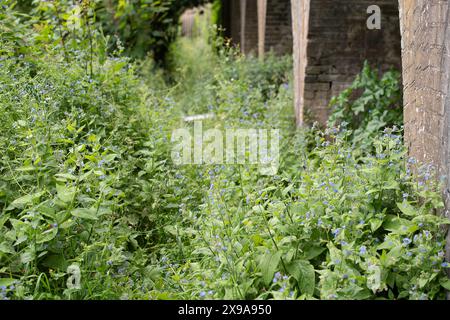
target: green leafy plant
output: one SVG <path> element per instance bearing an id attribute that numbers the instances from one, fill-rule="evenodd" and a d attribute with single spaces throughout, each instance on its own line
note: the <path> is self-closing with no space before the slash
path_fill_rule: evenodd
<path id="1" fill-rule="evenodd" d="M 329 121 L 329 126 L 335 126 L 341 123 L 345 123 L 348 129 L 353 131 L 352 138 L 354 143 L 365 149 L 371 144 L 371 139 L 386 127 L 396 126 L 400 127 L 403 123 L 402 95 L 400 81 L 400 72 L 393 70 L 384 73 L 382 77 L 378 76 L 378 71 L 372 68 L 368 62 L 365 62 L 362 72 L 357 77 L 351 86 L 345 90 L 339 95 L 331 100 L 330 104 L 332 111 Z"/>
<path id="2" fill-rule="evenodd" d="M 418 170 L 419 178 L 410 173 L 415 160 L 407 158 L 397 117 L 388 112 L 397 91 L 394 76 L 387 76 L 380 82 L 367 66 L 353 88 L 365 90 L 364 98 L 355 105 L 351 102 L 352 89 L 342 95 L 341 114 L 328 130 L 295 129 L 292 107 L 291 62 L 289 58 L 268 57 L 265 62 L 244 57 L 213 34 L 190 41 L 181 39 L 171 46 L 171 81 L 166 81 L 164 72 L 156 70 L 154 60 L 133 61 L 123 56 L 119 43 L 116 51 L 107 50 L 111 39 L 96 27 L 96 6 L 87 2 L 70 14 L 63 1 L 39 4 L 39 11 L 28 17 L 9 6 L 0 15 L 0 116 L 0 299 L 403 299 L 442 299 L 450 285 L 445 273 L 443 226 L 450 222 L 436 214 L 444 206 L 432 169 L 426 165 Z M 180 120 L 184 114 L 212 111 L 216 118 L 203 122 L 204 128 L 225 129 L 229 128 L 280 129 L 280 167 L 276 176 L 263 176 L 254 165 L 175 166 L 171 160 L 170 132 L 174 129 L 192 126 Z M 377 106 L 376 117 L 353 119 L 356 107 L 361 117 L 368 106 Z"/>

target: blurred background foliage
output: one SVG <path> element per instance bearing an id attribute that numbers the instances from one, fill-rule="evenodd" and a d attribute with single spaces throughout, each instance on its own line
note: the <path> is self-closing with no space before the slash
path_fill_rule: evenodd
<path id="1" fill-rule="evenodd" d="M 49 0 L 45 1 L 37 0 L 20 0 L 16 1 L 2 0 L 3 9 L 13 7 L 22 13 L 22 19 L 32 20 L 36 27 L 44 27 L 58 31 L 63 42 L 74 34 L 76 29 L 84 25 L 90 25 L 92 30 L 100 30 L 103 35 L 116 37 L 120 42 L 126 55 L 135 58 L 142 58 L 149 54 L 159 63 L 164 63 L 170 44 L 174 41 L 179 29 L 179 19 L 184 10 L 210 2 L 206 0 Z M 213 19 L 218 23 L 220 15 L 220 1 L 215 1 Z M 113 50 L 117 49 L 117 42 L 112 42 L 109 49 Z"/>

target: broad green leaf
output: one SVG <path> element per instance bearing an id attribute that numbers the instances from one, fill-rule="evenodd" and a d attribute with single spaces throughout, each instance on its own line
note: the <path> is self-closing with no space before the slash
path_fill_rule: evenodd
<path id="1" fill-rule="evenodd" d="M 374 232 L 380 228 L 383 223 L 383 220 L 379 219 L 371 219 L 370 221 L 370 225 L 372 232 Z"/>
<path id="2" fill-rule="evenodd" d="M 67 173 L 59 173 L 61 174 L 56 174 L 55 176 L 59 181 L 63 181 L 64 182 L 68 180 L 73 180 L 73 181 L 77 179 L 77 177 L 71 174 Z"/>
<path id="3" fill-rule="evenodd" d="M 50 229 L 45 231 L 37 236 L 36 243 L 39 243 L 37 244 L 48 242 L 55 238 L 58 232 L 58 228 L 52 228 Z"/>
<path id="4" fill-rule="evenodd" d="M 380 266 L 374 264 L 370 264 L 368 268 L 367 285 L 367 286 L 374 294 L 385 289 L 386 287 L 386 283 L 385 285 L 382 281 L 381 271 L 382 273 Z"/>
<path id="5" fill-rule="evenodd" d="M 28 263 L 34 260 L 35 254 L 31 251 L 24 251 L 20 256 L 20 262 L 24 264 Z"/>
<path id="6" fill-rule="evenodd" d="M 325 251 L 326 249 L 325 247 L 317 246 L 310 246 L 305 249 L 304 248 L 303 257 L 306 260 L 311 260 L 317 257 Z"/>
<path id="7" fill-rule="evenodd" d="M 407 216 L 412 216 L 410 217 L 416 216 L 420 213 L 419 212 L 407 202 L 405 201 L 401 203 L 397 203 L 397 205 L 401 212 Z"/>
<path id="8" fill-rule="evenodd" d="M 16 282 L 16 280 L 12 278 L 0 278 L 0 287 L 8 287 L 12 285 Z"/>
<path id="9" fill-rule="evenodd" d="M 82 219 L 91 220 L 98 220 L 98 218 L 96 215 L 96 209 L 92 208 L 79 208 L 75 209 L 71 212 L 72 216 L 77 217 Z"/>
<path id="10" fill-rule="evenodd" d="M 450 291 L 450 280 L 448 279 L 444 280 L 441 280 L 440 283 L 441 286 Z"/>
<path id="11" fill-rule="evenodd" d="M 412 233 L 418 230 L 418 226 L 414 223 L 408 220 L 394 216 L 390 215 L 383 225 L 385 229 L 399 235 L 404 235 Z"/>
<path id="12" fill-rule="evenodd" d="M 39 199 L 45 192 L 38 192 L 40 193 L 36 193 L 23 196 L 15 200 L 8 206 L 6 210 L 12 210 L 17 208 L 18 209 L 22 209 L 27 205 L 33 203 L 34 201 Z"/>
<path id="13" fill-rule="evenodd" d="M 14 247 L 9 243 L 5 241 L 1 243 L 0 244 L 0 252 L 3 253 L 12 254 L 16 251 L 14 251 Z"/>
<path id="14" fill-rule="evenodd" d="M 280 261 L 281 256 L 281 252 L 277 252 L 273 254 L 271 253 L 267 253 L 263 256 L 261 260 L 260 267 L 261 270 L 264 283 L 267 286 L 269 286 L 273 279 L 276 270 Z"/>
<path id="15" fill-rule="evenodd" d="M 50 254 L 43 260 L 42 265 L 43 265 L 49 268 L 62 271 L 66 271 L 68 265 L 67 261 L 62 254 Z"/>
<path id="16" fill-rule="evenodd" d="M 309 261 L 303 260 L 296 260 L 285 266 L 290 275 L 296 279 L 302 294 L 314 295 L 315 287 L 315 273 L 314 268 Z"/>
<path id="17" fill-rule="evenodd" d="M 58 184 L 57 183 L 56 187 L 58 198 L 65 203 L 69 203 L 72 202 L 76 192 L 76 188 L 74 187 L 68 187 L 64 185 Z"/>

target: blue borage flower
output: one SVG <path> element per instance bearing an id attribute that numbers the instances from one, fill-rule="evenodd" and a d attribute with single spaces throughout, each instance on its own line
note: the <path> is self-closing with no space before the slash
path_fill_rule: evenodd
<path id="1" fill-rule="evenodd" d="M 366 246 L 361 246 L 359 250 L 359 254 L 361 255 L 365 255 L 367 253 L 367 249 Z"/>
<path id="2" fill-rule="evenodd" d="M 332 233 L 335 238 L 341 233 L 342 229 L 341 228 L 337 228 L 333 230 L 332 229 Z"/>

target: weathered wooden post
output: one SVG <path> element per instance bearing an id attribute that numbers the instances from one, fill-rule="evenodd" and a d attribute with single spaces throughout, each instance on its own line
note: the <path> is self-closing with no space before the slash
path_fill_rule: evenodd
<path id="1" fill-rule="evenodd" d="M 304 98 L 303 100 L 304 92 L 304 85 L 305 71 L 307 62 L 306 45 L 301 45 L 307 42 L 308 23 L 309 15 L 309 0 L 291 0 L 292 23 L 293 37 L 293 49 L 294 71 L 294 100 L 296 120 L 298 126 L 302 126 L 304 122 Z"/>
<path id="2" fill-rule="evenodd" d="M 240 0 L 240 44 L 241 52 L 243 53 L 247 52 L 244 50 L 246 49 L 245 45 L 246 35 L 246 16 L 247 4 L 247 0 Z"/>
<path id="3" fill-rule="evenodd" d="M 258 16 L 258 55 L 261 60 L 264 59 L 265 47 L 266 24 L 267 6 L 267 0 L 258 0 L 257 6 Z"/>
<path id="4" fill-rule="evenodd" d="M 449 217 L 450 203 L 450 184 L 449 180 L 450 168 L 450 152 L 449 148 L 450 124 L 450 9 L 449 0 L 434 1 L 426 0 L 399 0 L 402 37 L 404 100 L 405 141 L 409 149 L 410 155 L 423 163 L 432 164 L 437 168 L 439 176 L 446 178 L 445 187 L 443 194 L 446 205 L 445 215 Z M 450 262 L 450 236 L 447 235 L 446 259 Z"/>
<path id="5" fill-rule="evenodd" d="M 182 25 L 182 36 L 193 38 L 193 32 L 195 17 L 195 13 L 194 11 L 190 9 L 191 10 L 186 10 L 181 17 Z"/>

